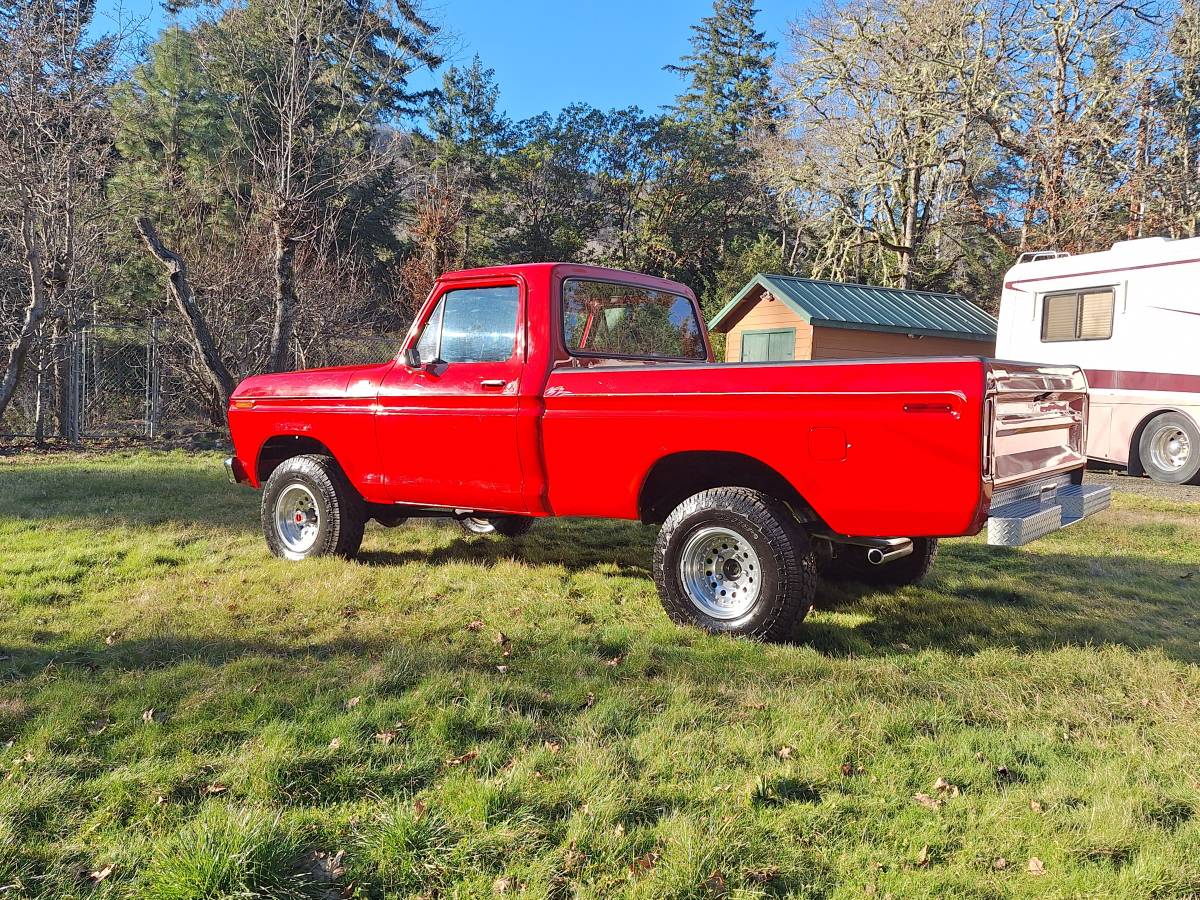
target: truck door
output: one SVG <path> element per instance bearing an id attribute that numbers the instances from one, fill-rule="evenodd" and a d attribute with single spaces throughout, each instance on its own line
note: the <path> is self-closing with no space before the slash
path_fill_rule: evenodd
<path id="1" fill-rule="evenodd" d="M 518 390 L 524 362 L 524 287 L 516 282 L 499 283 L 493 278 L 488 284 L 447 284 L 435 298 L 429 314 L 411 340 L 421 359 L 418 368 L 398 362 L 380 384 L 376 421 L 376 433 L 387 492 L 394 502 L 500 512 L 525 512 L 517 435 Z"/>

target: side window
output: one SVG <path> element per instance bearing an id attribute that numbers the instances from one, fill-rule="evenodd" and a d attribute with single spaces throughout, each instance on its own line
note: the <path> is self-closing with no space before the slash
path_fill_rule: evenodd
<path id="1" fill-rule="evenodd" d="M 443 295 L 428 321 L 416 345 L 423 361 L 439 361 L 449 363 L 508 361 L 514 353 L 519 301 L 519 294 L 516 285 L 452 290 Z"/>
<path id="2" fill-rule="evenodd" d="M 1115 291 L 1111 288 L 1102 288 L 1050 294 L 1043 296 L 1042 342 L 1054 342 L 1088 340 L 1104 340 L 1112 337 L 1115 301 Z"/>

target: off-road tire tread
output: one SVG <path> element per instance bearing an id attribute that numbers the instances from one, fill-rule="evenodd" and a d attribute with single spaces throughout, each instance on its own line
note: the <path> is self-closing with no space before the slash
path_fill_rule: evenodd
<path id="1" fill-rule="evenodd" d="M 298 478 L 314 488 L 325 508 L 326 525 L 319 540 L 305 558 L 320 556 L 338 556 L 349 559 L 357 554 L 363 538 L 368 512 L 362 497 L 349 481 L 334 458 L 324 454 L 306 454 L 288 458 L 279 464 L 272 473 L 264 488 L 260 513 L 262 524 L 269 548 L 277 556 L 286 557 L 275 531 L 273 519 L 275 503 L 283 484 Z"/>
<path id="2" fill-rule="evenodd" d="M 740 487 L 707 489 L 686 499 L 668 515 L 661 528 L 655 545 L 653 563 L 654 580 L 664 609 L 674 623 L 699 627 L 711 633 L 724 633 L 764 641 L 777 641 L 791 638 L 813 605 L 817 582 L 816 564 L 807 534 L 784 504 L 759 491 Z M 673 573 L 679 561 L 668 557 L 673 537 L 690 518 L 707 510 L 726 512 L 749 523 L 768 546 L 778 572 L 779 584 L 767 615 L 745 627 L 727 627 L 716 620 L 700 620 L 700 615 Z"/>

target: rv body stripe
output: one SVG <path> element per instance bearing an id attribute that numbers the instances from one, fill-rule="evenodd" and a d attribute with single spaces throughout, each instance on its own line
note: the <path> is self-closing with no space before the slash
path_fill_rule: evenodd
<path id="1" fill-rule="evenodd" d="M 1200 375 L 1175 373 L 1135 372 L 1112 370 L 1084 369 L 1091 389 L 1112 389 L 1200 393 Z"/>

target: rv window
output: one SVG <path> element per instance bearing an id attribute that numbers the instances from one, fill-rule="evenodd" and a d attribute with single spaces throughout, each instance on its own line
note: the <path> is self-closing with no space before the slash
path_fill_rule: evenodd
<path id="1" fill-rule="evenodd" d="M 1114 312 L 1114 292 L 1110 289 L 1088 292 L 1080 294 L 1080 318 L 1079 337 L 1083 340 L 1101 340 L 1111 338 Z"/>
<path id="2" fill-rule="evenodd" d="M 1115 296 L 1113 288 L 1103 288 L 1044 295 L 1043 301 L 1042 342 L 1051 342 L 1110 339 L 1112 335 Z"/>

